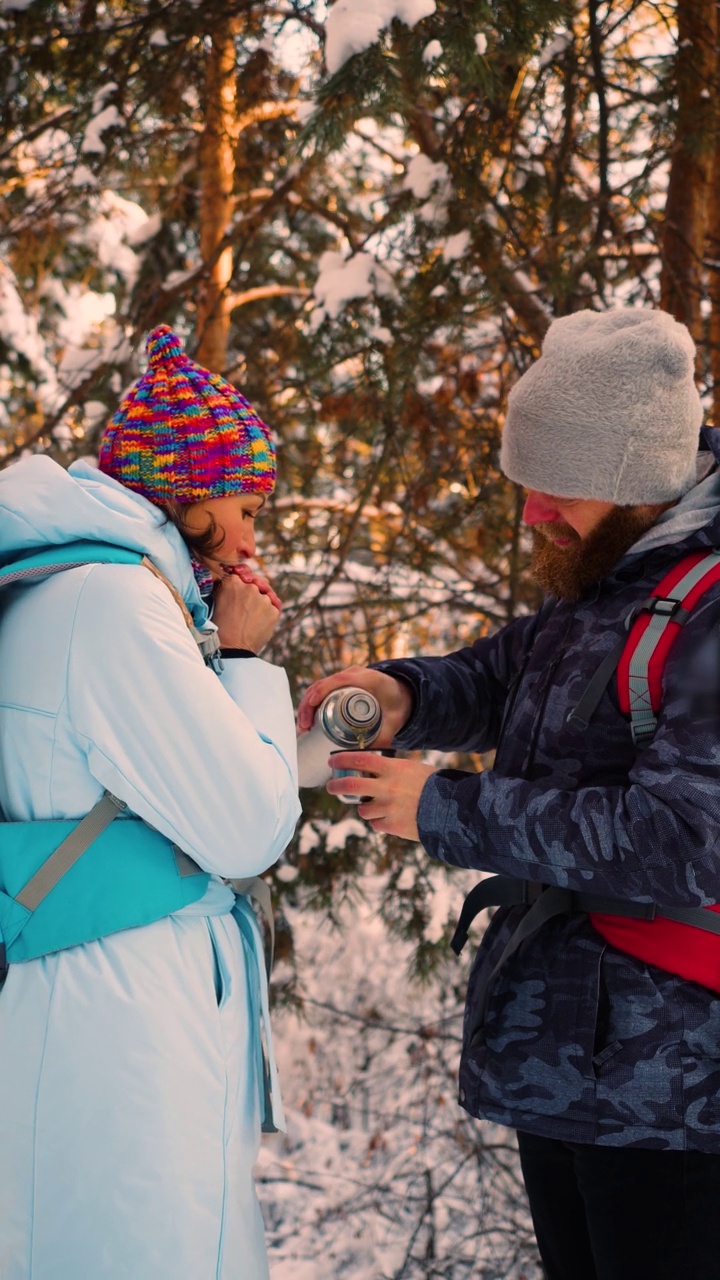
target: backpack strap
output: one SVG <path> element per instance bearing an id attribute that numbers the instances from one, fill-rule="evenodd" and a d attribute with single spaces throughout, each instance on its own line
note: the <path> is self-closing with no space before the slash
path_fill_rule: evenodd
<path id="1" fill-rule="evenodd" d="M 616 899 L 601 895 L 523 881 L 498 875 L 482 880 L 467 896 L 450 946 L 459 957 L 468 938 L 468 931 L 479 912 L 491 906 L 525 906 L 527 910 L 508 938 L 500 956 L 476 999 L 470 1012 L 465 1034 L 471 1045 L 477 1045 L 483 1033 L 488 1005 L 501 971 L 526 940 L 533 936 L 552 919 L 572 913 L 587 913 L 592 917 L 597 914 L 607 914 L 641 922 L 668 920 L 696 928 L 720 938 L 720 915 L 706 907 L 678 907 Z"/>
<path id="2" fill-rule="evenodd" d="M 618 663 L 618 693 L 621 710 L 630 716 L 633 741 L 639 747 L 646 745 L 655 733 L 662 701 L 664 669 L 672 646 L 702 595 L 715 583 L 720 581 L 720 553 L 714 550 L 710 552 L 697 552 L 685 557 L 666 575 L 642 604 L 631 625 L 629 635 Z"/>
<path id="3" fill-rule="evenodd" d="M 627 645 L 627 637 L 625 634 L 613 647 L 597 669 L 577 704 L 567 716 L 567 723 L 583 732 L 587 730 L 591 719 L 597 708 L 616 671 Z M 626 620 L 626 629 L 633 622 L 634 612 Z"/>
<path id="4" fill-rule="evenodd" d="M 715 550 L 708 552 L 696 552 L 683 558 L 656 586 L 650 596 L 632 609 L 625 619 L 626 636 L 621 637 L 599 666 L 576 705 L 567 716 L 567 723 L 580 730 L 585 731 L 616 671 L 620 708 L 630 718 L 633 740 L 639 748 L 648 744 L 655 732 L 662 701 L 662 678 L 670 649 L 700 598 L 720 577 L 720 552 Z"/>
<path id="5" fill-rule="evenodd" d="M 196 627 L 188 606 L 180 593 L 149 557 L 141 553 L 110 544 L 80 541 L 56 547 L 47 547 L 0 567 L 0 589 L 23 582 L 40 581 L 54 574 L 93 563 L 122 563 L 140 565 L 146 568 L 167 587 L 181 611 L 187 626 L 206 662 L 210 662 L 221 647 L 217 631 L 202 632 Z"/>
<path id="6" fill-rule="evenodd" d="M 217 632 L 202 633 L 195 626 L 191 613 L 181 595 L 149 558 L 137 552 L 107 544 L 79 543 L 61 547 L 46 548 L 0 568 L 0 589 L 17 583 L 41 581 L 51 575 L 90 563 L 126 563 L 145 566 L 165 585 L 180 608 L 186 624 L 207 662 L 220 647 Z M 16 896 L 16 901 L 29 911 L 34 911 L 121 811 L 127 807 L 125 803 L 106 791 L 101 798 L 46 860 Z M 182 878 L 200 873 L 201 869 L 186 853 L 174 847 L 178 872 Z M 5 966 L 4 957 L 0 956 L 0 984 Z"/>
<path id="7" fill-rule="evenodd" d="M 265 961 L 267 977 L 270 978 L 274 966 L 275 948 L 275 922 L 271 890 L 267 882 L 258 876 L 241 879 L 231 878 L 226 881 L 232 888 L 237 895 L 246 895 L 252 898 L 257 905 L 265 922 L 266 930 Z"/>
<path id="8" fill-rule="evenodd" d="M 118 799 L 109 792 L 105 792 L 89 813 L 76 825 L 70 833 L 46 860 L 16 896 L 16 902 L 33 912 L 97 838 L 126 806 L 125 802 Z"/>
<path id="9" fill-rule="evenodd" d="M 40 581 L 56 573 L 93 563 L 114 563 L 141 564 L 143 557 L 141 553 L 110 544 L 78 541 L 73 543 L 47 547 L 24 555 L 0 567 L 0 588 L 23 582 Z"/>
<path id="10" fill-rule="evenodd" d="M 654 735 L 662 702 L 662 678 L 670 649 L 704 593 L 720 579 L 720 551 L 698 551 L 682 558 L 625 620 L 626 635 L 621 638 L 603 660 L 567 720 L 574 728 L 586 729 L 617 669 L 619 703 L 623 712 L 630 716 L 633 741 L 642 748 Z M 503 876 L 493 876 L 479 883 L 467 896 L 450 946 L 458 956 L 466 943 L 470 926 L 480 911 L 491 906 L 525 906 L 526 912 L 510 936 L 471 1013 L 465 1032 L 471 1045 L 476 1045 L 483 1035 L 488 1004 L 500 972 L 522 944 L 551 919 L 574 911 L 596 916 L 610 915 L 636 920 L 642 923 L 665 920 L 693 927 L 720 938 L 720 914 L 705 907 L 680 907 L 620 900 L 551 886 L 547 887 Z"/>
<path id="11" fill-rule="evenodd" d="M 160 581 L 167 587 L 183 614 L 186 624 L 206 662 L 212 659 L 221 647 L 218 632 L 214 631 L 202 632 L 196 627 L 189 609 L 181 594 L 149 558 L 145 555 L 140 562 Z"/>

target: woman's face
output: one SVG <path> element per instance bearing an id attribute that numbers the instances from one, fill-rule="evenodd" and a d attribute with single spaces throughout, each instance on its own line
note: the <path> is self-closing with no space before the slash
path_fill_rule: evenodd
<path id="1" fill-rule="evenodd" d="M 191 532 L 204 533 L 208 527 L 210 518 L 215 522 L 219 543 L 212 557 L 204 558 L 213 580 L 220 580 L 225 574 L 226 569 L 252 558 L 255 554 L 255 535 L 254 522 L 265 501 L 264 496 L 259 494 L 242 494 L 210 499 L 187 506 L 184 513 L 185 524 Z"/>

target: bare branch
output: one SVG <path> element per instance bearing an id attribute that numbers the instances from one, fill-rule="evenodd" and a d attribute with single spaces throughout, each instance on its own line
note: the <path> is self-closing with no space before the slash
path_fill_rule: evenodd
<path id="1" fill-rule="evenodd" d="M 302 288 L 277 284 L 253 287 L 239 294 L 230 294 L 226 299 L 229 312 L 260 299 L 283 296 L 292 296 L 304 298 L 311 296 L 311 290 Z"/>

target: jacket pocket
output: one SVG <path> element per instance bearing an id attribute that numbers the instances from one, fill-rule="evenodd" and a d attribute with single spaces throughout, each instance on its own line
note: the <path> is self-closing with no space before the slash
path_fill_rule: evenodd
<path id="1" fill-rule="evenodd" d="M 683 1131 L 683 1069 L 680 1052 L 683 1032 L 682 1009 L 669 997 L 676 979 L 656 981 L 652 970 L 641 962 L 608 946 L 603 953 L 602 995 L 593 1063 L 596 1078 L 597 1132 L 605 1140 L 612 1141 L 632 1131 L 634 1140 L 667 1142 L 671 1146 L 676 1146 Z"/>
<path id="2" fill-rule="evenodd" d="M 596 1079 L 593 1058 L 607 1046 L 601 1039 L 600 971 L 603 948 L 582 917 L 552 921 L 518 951 L 498 976 L 490 997 L 482 1042 L 471 1044 L 466 1035 L 464 1054 L 465 1079 L 474 1078 L 480 1100 L 517 1119 L 528 1114 L 561 1117 L 568 1121 L 590 1123 L 593 1118 Z M 470 1001 L 474 1000 L 482 979 L 471 985 Z M 493 966 L 493 954 L 482 956 L 481 964 Z M 496 945 L 505 945 L 500 936 Z"/>
<path id="3" fill-rule="evenodd" d="M 218 1008 L 223 1008 L 230 994 L 232 983 L 231 975 L 216 938 L 212 926 L 212 917 L 206 919 L 211 949 L 213 979 L 216 1001 Z"/>

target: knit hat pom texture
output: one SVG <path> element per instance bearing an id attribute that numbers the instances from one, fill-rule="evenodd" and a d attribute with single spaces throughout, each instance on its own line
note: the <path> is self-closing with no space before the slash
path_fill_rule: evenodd
<path id="1" fill-rule="evenodd" d="M 147 339 L 148 369 L 126 395 L 103 436 L 99 454 L 100 469 L 155 503 L 176 502 L 187 504 L 240 493 L 268 493 L 275 484 L 275 455 L 270 430 L 239 391 L 225 379 L 201 367 L 187 356 L 177 335 L 165 324 L 154 329 Z"/>
<path id="2" fill-rule="evenodd" d="M 674 501 L 695 483 L 698 436 L 704 413 L 694 379 L 695 346 L 687 328 L 665 312 L 643 308 L 620 308 L 606 312 L 582 311 L 555 320 L 548 329 L 540 357 L 521 378 L 510 394 L 500 462 L 506 476 L 527 488 L 565 497 L 601 499 L 621 506 Z"/>

